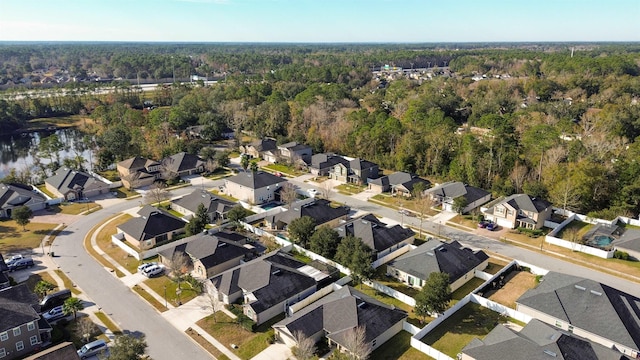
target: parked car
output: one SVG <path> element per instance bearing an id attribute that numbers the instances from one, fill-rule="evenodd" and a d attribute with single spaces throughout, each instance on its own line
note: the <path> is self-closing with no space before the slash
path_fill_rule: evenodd
<path id="1" fill-rule="evenodd" d="M 492 223 L 488 223 L 485 228 L 488 230 L 493 231 L 497 230 L 498 229 L 498 225 L 496 223 L 490 222 Z"/>
<path id="2" fill-rule="evenodd" d="M 314 198 L 319 194 L 318 190 L 314 189 L 308 189 L 307 192 L 309 196 L 309 197 Z"/>
<path id="3" fill-rule="evenodd" d="M 150 278 L 160 274 L 164 272 L 164 268 L 158 265 L 152 265 L 142 270 L 142 274 L 147 277 Z"/>
<path id="4" fill-rule="evenodd" d="M 78 356 L 82 359 L 85 359 L 99 354 L 108 355 L 109 350 L 105 341 L 103 340 L 96 340 L 81 347 L 77 352 Z"/>
<path id="5" fill-rule="evenodd" d="M 67 316 L 64 314 L 63 307 L 62 305 L 55 307 L 48 311 L 42 314 L 43 318 L 44 318 L 50 323 L 52 322 L 63 318 Z"/>
<path id="6" fill-rule="evenodd" d="M 145 269 L 149 267 L 158 264 L 155 262 L 146 262 L 148 263 L 144 263 L 138 266 L 137 269 L 140 273 L 141 272 Z"/>
<path id="7" fill-rule="evenodd" d="M 64 289 L 57 292 L 49 294 L 44 298 L 40 304 L 40 311 L 45 312 L 57 306 L 62 306 L 65 300 L 71 297 L 71 291 L 68 289 Z"/>
<path id="8" fill-rule="evenodd" d="M 7 264 L 10 272 L 18 270 L 25 268 L 29 268 L 34 266 L 34 264 L 33 259 L 29 258 L 22 258 L 9 262 L 11 263 Z"/>
<path id="9" fill-rule="evenodd" d="M 17 254 L 18 255 L 13 255 L 12 257 L 5 261 L 5 263 L 7 266 L 11 265 L 15 261 L 23 259 L 24 257 L 23 255 Z"/>
<path id="10" fill-rule="evenodd" d="M 415 216 L 413 212 L 410 211 L 405 209 L 402 209 L 397 212 L 402 215 L 411 217 Z"/>
<path id="11" fill-rule="evenodd" d="M 489 223 L 491 222 L 487 221 L 483 221 L 485 220 L 478 222 L 478 228 L 486 228 Z"/>

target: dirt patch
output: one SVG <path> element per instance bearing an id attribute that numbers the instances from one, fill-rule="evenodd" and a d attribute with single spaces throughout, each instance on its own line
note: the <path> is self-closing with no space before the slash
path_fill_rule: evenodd
<path id="1" fill-rule="evenodd" d="M 524 271 L 513 271 L 504 279 L 505 285 L 500 289 L 487 292 L 484 296 L 491 300 L 514 309 L 516 306 L 515 301 L 523 294 L 530 289 L 534 288 L 536 285 L 535 275 Z"/>
<path id="2" fill-rule="evenodd" d="M 71 224 L 83 216 L 81 215 L 73 215 L 69 214 L 57 213 L 50 211 L 45 210 L 35 211 L 32 221 L 37 223 L 60 224 Z"/>

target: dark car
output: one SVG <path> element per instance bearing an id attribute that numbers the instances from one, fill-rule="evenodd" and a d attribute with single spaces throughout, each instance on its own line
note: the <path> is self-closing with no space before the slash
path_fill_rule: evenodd
<path id="1" fill-rule="evenodd" d="M 23 258 L 14 261 L 9 264 L 8 265 L 9 271 L 14 271 L 19 270 L 25 268 L 29 268 L 34 266 L 34 261 L 30 258 Z"/>
<path id="2" fill-rule="evenodd" d="M 493 231 L 498 229 L 498 225 L 495 223 L 488 223 L 485 228 L 488 230 Z"/>
<path id="3" fill-rule="evenodd" d="M 487 226 L 490 222 L 486 221 L 480 221 L 478 224 L 478 228 L 486 228 Z"/>

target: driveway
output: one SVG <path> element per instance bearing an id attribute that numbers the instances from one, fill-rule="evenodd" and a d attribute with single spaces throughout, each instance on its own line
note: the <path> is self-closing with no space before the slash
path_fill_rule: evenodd
<path id="1" fill-rule="evenodd" d="M 285 360 L 293 357 L 292 356 L 291 349 L 285 345 L 281 343 L 276 343 L 269 346 L 264 350 L 252 358 L 252 360 Z"/>

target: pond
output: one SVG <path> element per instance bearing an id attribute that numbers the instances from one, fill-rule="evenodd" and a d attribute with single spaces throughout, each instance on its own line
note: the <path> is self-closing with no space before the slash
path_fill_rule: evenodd
<path id="1" fill-rule="evenodd" d="M 56 134 L 64 146 L 63 150 L 59 152 L 59 158 L 61 163 L 66 158 L 75 158 L 78 154 L 85 159 L 84 165 L 88 168 L 89 162 L 93 155 L 90 150 L 77 151 L 78 147 L 76 144 L 84 137 L 84 134 L 75 128 L 66 128 L 50 131 L 43 131 L 27 133 L 6 135 L 0 133 L 0 179 L 9 174 L 11 168 L 21 172 L 27 169 L 35 170 L 34 159 L 31 153 L 31 149 L 37 149 L 41 139 Z M 50 159 L 41 155 L 41 161 L 45 164 L 49 163 Z"/>

